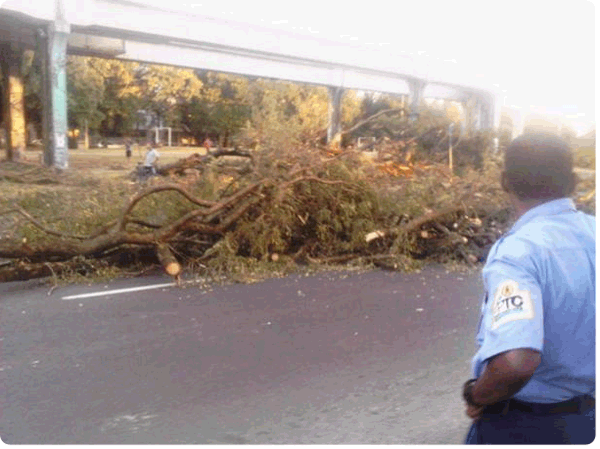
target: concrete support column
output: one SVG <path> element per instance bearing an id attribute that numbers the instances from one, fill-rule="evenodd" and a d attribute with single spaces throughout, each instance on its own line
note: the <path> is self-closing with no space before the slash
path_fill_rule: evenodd
<path id="1" fill-rule="evenodd" d="M 472 112 L 472 128 L 475 132 L 481 129 L 482 112 L 482 105 L 481 100 L 479 97 L 475 97 Z"/>
<path id="2" fill-rule="evenodd" d="M 410 93 L 410 109 L 409 120 L 413 121 L 417 120 L 419 116 L 421 103 L 423 98 L 423 94 L 426 84 L 424 81 L 418 80 L 408 81 Z"/>
<path id="3" fill-rule="evenodd" d="M 342 119 L 341 107 L 344 89 L 340 87 L 336 87 L 328 86 L 329 100 L 329 124 L 327 134 L 327 143 L 330 144 L 337 145 L 341 144 L 341 117 Z"/>
<path id="4" fill-rule="evenodd" d="M 7 159 L 10 160 L 18 159 L 19 154 L 25 150 L 26 144 L 26 133 L 25 114 L 24 91 L 23 82 L 20 71 L 20 67 L 23 53 L 23 49 L 14 43 L 8 43 L 0 46 L 0 60 L 2 72 L 3 104 L 3 115 L 5 119 L 7 143 Z"/>
<path id="5" fill-rule="evenodd" d="M 500 131 L 500 123 L 502 115 L 502 109 L 504 105 L 505 101 L 504 95 L 498 94 L 493 99 L 492 112 L 493 110 L 492 126 L 496 131 Z"/>
<path id="6" fill-rule="evenodd" d="M 513 112 L 513 116 L 512 139 L 516 138 L 522 134 L 524 129 L 524 111 L 515 109 Z"/>
<path id="7" fill-rule="evenodd" d="M 493 128 L 494 120 L 494 110 L 493 99 L 489 98 L 482 98 L 480 101 L 480 106 L 479 115 L 480 113 L 479 128 L 481 130 L 489 130 Z"/>
<path id="8" fill-rule="evenodd" d="M 467 96 L 463 101 L 462 105 L 464 110 L 464 120 L 461 127 L 463 131 L 463 136 L 468 137 L 471 132 L 473 124 L 473 105 L 474 103 L 471 96 Z"/>
<path id="9" fill-rule="evenodd" d="M 407 97 L 404 95 L 400 95 L 400 108 L 401 106 L 400 117 L 401 119 L 405 118 L 407 114 L 406 115 L 407 101 Z"/>
<path id="10" fill-rule="evenodd" d="M 469 133 L 468 126 L 468 111 L 465 110 L 465 116 L 462 121 L 461 119 L 460 126 L 460 137 L 461 139 L 466 137 Z"/>
<path id="11" fill-rule="evenodd" d="M 482 109 L 481 100 L 477 94 L 471 94 L 466 100 L 464 104 L 465 112 L 466 129 L 468 136 L 474 131 L 481 129 L 481 121 L 482 117 L 481 110 Z"/>
<path id="12" fill-rule="evenodd" d="M 69 25 L 61 20 L 57 20 L 46 28 L 41 28 L 38 34 L 40 39 L 39 46 L 42 51 L 42 65 L 44 77 L 43 101 L 44 113 L 44 161 L 46 165 L 62 169 L 68 168 L 67 111 L 67 86 L 66 82 L 67 42 L 70 29 Z"/>

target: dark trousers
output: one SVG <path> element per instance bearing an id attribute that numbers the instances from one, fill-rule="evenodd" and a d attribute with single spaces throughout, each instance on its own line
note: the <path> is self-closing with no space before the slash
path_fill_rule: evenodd
<path id="1" fill-rule="evenodd" d="M 571 413 L 541 414 L 514 409 L 509 409 L 501 413 L 484 413 L 481 419 L 473 423 L 466 437 L 466 444 L 591 444 L 595 437 L 595 406 L 582 408 L 579 412 Z"/>

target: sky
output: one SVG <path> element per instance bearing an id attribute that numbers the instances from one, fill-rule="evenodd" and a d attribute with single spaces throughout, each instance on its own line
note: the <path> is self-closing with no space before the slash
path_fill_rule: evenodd
<path id="1" fill-rule="evenodd" d="M 455 0 L 451 1 L 427 0 L 375 0 L 346 2 L 327 0 L 303 0 L 299 3 L 268 0 L 169 0 L 137 0 L 144 3 L 239 22 L 255 24 L 279 30 L 311 35 L 369 48 L 383 49 L 391 54 L 408 54 L 455 62 L 467 74 L 483 76 L 506 93 L 506 106 L 519 109 L 523 115 L 534 113 L 559 116 L 581 134 L 595 125 L 595 3 L 583 0 L 513 0 L 491 1 Z"/>
<path id="2" fill-rule="evenodd" d="M 411 61 L 406 56 L 453 64 L 468 79 L 484 79 L 487 85 L 495 85 L 506 94 L 505 105 L 519 111 L 523 117 L 532 113 L 561 118 L 580 134 L 595 126 L 595 21 L 597 9 L 593 0 L 368 0 L 361 1 L 319 0 L 304 0 L 291 2 L 270 0 L 127 0 L 136 3 L 143 3 L 164 9 L 262 26 L 278 31 L 302 34 L 362 47 L 382 50 L 401 61 Z"/>

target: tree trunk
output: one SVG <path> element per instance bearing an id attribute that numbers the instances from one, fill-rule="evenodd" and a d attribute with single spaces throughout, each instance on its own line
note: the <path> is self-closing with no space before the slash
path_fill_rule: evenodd
<path id="1" fill-rule="evenodd" d="M 167 244 L 159 244 L 156 249 L 158 258 L 160 262 L 164 268 L 166 273 L 173 277 L 177 278 L 181 272 L 181 266 L 169 248 Z"/>
<path id="2" fill-rule="evenodd" d="M 85 150 L 89 150 L 89 133 L 88 120 L 86 119 L 84 123 L 84 148 Z"/>
<path id="3" fill-rule="evenodd" d="M 26 144 L 24 90 L 23 81 L 20 72 L 20 63 L 23 50 L 13 44 L 6 44 L 2 46 L 1 56 L 3 90 L 5 94 L 3 97 L 4 101 L 4 115 L 6 127 L 7 147 L 7 159 L 12 160 L 18 158 L 19 154 L 24 151 Z"/>

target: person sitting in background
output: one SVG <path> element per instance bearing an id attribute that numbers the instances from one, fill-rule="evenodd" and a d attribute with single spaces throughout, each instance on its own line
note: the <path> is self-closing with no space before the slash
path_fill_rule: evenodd
<path id="1" fill-rule="evenodd" d="M 148 142 L 148 150 L 145 156 L 144 165 L 144 169 L 147 175 L 156 175 L 156 163 L 160 156 L 159 152 L 157 151 L 152 142 Z"/>

